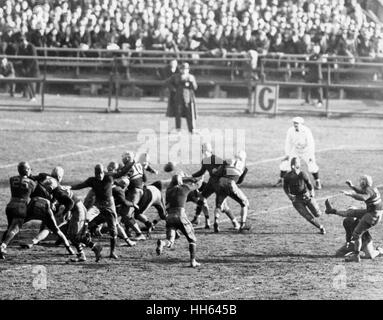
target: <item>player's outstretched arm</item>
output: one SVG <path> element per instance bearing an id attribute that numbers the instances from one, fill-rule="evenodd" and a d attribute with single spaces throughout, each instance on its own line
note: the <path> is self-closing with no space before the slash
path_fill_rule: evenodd
<path id="1" fill-rule="evenodd" d="M 72 190 L 78 190 L 90 187 L 88 184 L 88 180 L 87 180 L 83 182 L 78 184 L 72 185 L 70 186 Z"/>

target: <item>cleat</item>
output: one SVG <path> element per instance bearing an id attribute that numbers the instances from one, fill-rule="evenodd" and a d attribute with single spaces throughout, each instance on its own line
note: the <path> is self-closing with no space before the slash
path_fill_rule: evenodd
<path id="1" fill-rule="evenodd" d="M 72 258 L 69 260 L 72 262 L 84 262 L 86 261 L 86 257 L 84 252 L 81 253 L 76 255 L 78 256 L 74 258 Z"/>
<path id="2" fill-rule="evenodd" d="M 239 225 L 238 221 L 234 220 L 233 223 L 233 225 L 235 230 L 239 230 L 240 228 L 240 223 Z"/>
<path id="3" fill-rule="evenodd" d="M 324 227 L 322 226 L 321 225 L 319 233 L 323 235 L 327 234 L 326 233 L 326 231 Z"/>
<path id="4" fill-rule="evenodd" d="M 147 240 L 146 236 L 145 235 L 141 233 L 142 234 L 137 235 L 133 240 L 134 241 L 143 241 Z"/>
<path id="5" fill-rule="evenodd" d="M 174 242 L 168 241 L 167 248 L 171 249 L 172 247 L 173 249 L 174 243 Z"/>
<path id="6" fill-rule="evenodd" d="M 218 223 L 214 223 L 213 227 L 214 225 L 214 231 L 215 233 L 219 233 L 220 232 L 219 228 Z"/>
<path id="7" fill-rule="evenodd" d="M 136 245 L 136 242 L 129 239 L 130 238 L 125 238 L 127 239 L 124 239 L 127 244 L 128 247 L 132 247 Z"/>
<path id="8" fill-rule="evenodd" d="M 280 179 L 272 186 L 275 187 L 281 187 L 283 183 L 283 182 L 282 178 L 278 178 Z"/>
<path id="9" fill-rule="evenodd" d="M 200 216 L 195 216 L 191 222 L 193 225 L 198 225 L 200 221 L 198 220 L 200 220 L 199 217 Z"/>
<path id="10" fill-rule="evenodd" d="M 35 245 L 31 243 L 32 244 L 22 243 L 24 244 L 20 244 L 20 247 L 24 249 L 30 249 Z"/>
<path id="11" fill-rule="evenodd" d="M 118 256 L 114 253 L 110 253 L 109 258 L 114 259 L 118 259 Z"/>
<path id="12" fill-rule="evenodd" d="M 352 252 L 349 254 L 345 255 L 345 262 L 360 262 L 361 260 L 360 254 L 358 253 Z"/>
<path id="13" fill-rule="evenodd" d="M 325 206 L 326 208 L 325 213 L 328 214 L 335 214 L 336 212 L 337 211 L 333 208 L 332 207 L 328 199 L 326 199 L 325 202 Z"/>
<path id="14" fill-rule="evenodd" d="M 314 188 L 317 190 L 321 190 L 322 188 L 322 187 L 321 183 L 319 179 L 318 178 L 315 182 L 315 184 Z"/>
<path id="15" fill-rule="evenodd" d="M 0 247 L 0 260 L 5 260 L 5 258 L 6 250 L 4 248 Z"/>
<path id="16" fill-rule="evenodd" d="M 101 253 L 101 252 L 103 248 L 100 244 L 96 244 L 92 249 L 92 250 L 95 254 L 96 262 L 100 262 L 98 261 L 102 258 Z"/>
<path id="17" fill-rule="evenodd" d="M 338 257 L 343 257 L 353 252 L 354 250 L 354 244 L 350 242 L 347 242 L 340 248 L 336 251 L 335 256 Z"/>
<path id="18" fill-rule="evenodd" d="M 210 224 L 205 224 L 204 230 L 205 229 L 210 229 Z"/>
<path id="19" fill-rule="evenodd" d="M 315 104 L 316 109 L 317 108 L 321 108 L 323 106 L 322 102 L 319 102 Z"/>
<path id="20" fill-rule="evenodd" d="M 161 255 L 163 251 L 163 242 L 159 239 L 157 240 L 157 244 L 156 251 L 157 255 Z"/>
<path id="21" fill-rule="evenodd" d="M 198 266 L 202 265 L 195 260 L 193 260 L 192 262 L 191 260 L 190 266 L 193 268 L 200 267 Z"/>
<path id="22" fill-rule="evenodd" d="M 250 224 L 248 224 L 244 223 L 239 229 L 238 232 L 241 233 L 245 231 L 250 231 L 252 227 Z"/>

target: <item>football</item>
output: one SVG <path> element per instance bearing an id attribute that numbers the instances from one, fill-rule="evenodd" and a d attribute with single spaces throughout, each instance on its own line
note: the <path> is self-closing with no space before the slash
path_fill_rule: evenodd
<path id="1" fill-rule="evenodd" d="M 176 166 L 175 165 L 173 162 L 167 162 L 169 163 L 165 164 L 164 169 L 165 172 L 170 172 L 174 171 Z"/>

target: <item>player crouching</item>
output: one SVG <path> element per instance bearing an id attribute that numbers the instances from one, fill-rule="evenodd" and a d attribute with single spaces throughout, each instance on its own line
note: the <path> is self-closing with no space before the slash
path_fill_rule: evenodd
<path id="1" fill-rule="evenodd" d="M 215 173 L 219 178 L 217 187 L 216 188 L 216 205 L 214 221 L 214 232 L 218 233 L 219 231 L 218 221 L 222 211 L 228 212 L 230 211 L 227 204 L 227 197 L 229 197 L 236 201 L 241 207 L 241 218 L 239 226 L 239 232 L 252 229 L 250 225 L 246 223 L 248 212 L 249 202 L 246 196 L 238 186 L 242 183 L 248 171 L 245 165 L 246 157 L 245 151 L 239 151 L 233 159 L 224 162 L 224 163 Z M 232 222 L 234 226 L 238 225 L 236 220 L 233 216 Z"/>
<path id="2" fill-rule="evenodd" d="M 355 229 L 359 223 L 360 219 L 353 217 L 348 217 L 343 220 L 343 226 L 345 230 L 346 234 L 346 243 L 340 248 L 336 251 L 335 256 L 338 257 L 346 257 L 354 252 L 354 241 L 352 241 L 352 235 Z M 372 237 L 369 231 L 366 231 L 361 238 L 362 242 L 361 253 L 360 257 L 367 259 L 373 259 L 378 256 L 383 254 L 383 248 L 379 247 L 374 248 Z M 349 209 L 355 209 L 354 207 Z"/>
<path id="3" fill-rule="evenodd" d="M 327 214 L 333 214 L 344 217 L 353 217 L 358 219 L 358 223 L 353 230 L 351 240 L 354 244 L 354 250 L 352 254 L 346 257 L 345 262 L 360 262 L 363 242 L 362 236 L 371 228 L 379 223 L 382 218 L 383 212 L 383 206 L 380 194 L 377 188 L 373 186 L 372 176 L 364 175 L 359 178 L 359 187 L 354 186 L 350 180 L 346 181 L 346 183 L 354 192 L 343 191 L 344 194 L 351 197 L 356 200 L 365 202 L 366 206 L 366 209 L 358 209 L 338 210 L 332 207 L 328 199 L 325 202 Z"/>

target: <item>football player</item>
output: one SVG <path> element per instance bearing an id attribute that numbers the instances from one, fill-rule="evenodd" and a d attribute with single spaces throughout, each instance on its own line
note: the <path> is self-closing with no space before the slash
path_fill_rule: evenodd
<path id="1" fill-rule="evenodd" d="M 354 186 L 350 179 L 345 182 L 353 191 L 343 191 L 344 194 L 356 200 L 364 202 L 367 208 L 363 209 L 358 209 L 338 210 L 332 207 L 328 199 L 325 201 L 326 211 L 327 214 L 333 214 L 345 217 L 354 217 L 358 219 L 358 223 L 352 233 L 351 239 L 354 243 L 354 252 L 350 256 L 346 257 L 346 262 L 360 262 L 361 257 L 362 239 L 363 234 L 367 232 L 371 228 L 378 224 L 382 218 L 383 212 L 383 206 L 380 193 L 377 188 L 373 186 L 373 181 L 370 175 L 362 175 L 359 179 L 359 186 Z"/>
<path id="2" fill-rule="evenodd" d="M 314 197 L 314 188 L 310 182 L 309 178 L 305 172 L 301 171 L 301 162 L 299 157 L 295 157 L 291 159 L 291 171 L 287 173 L 284 177 L 283 182 L 283 189 L 287 196 L 291 201 L 294 207 L 302 217 L 317 228 L 318 228 L 321 234 L 326 234 L 325 228 L 315 220 L 321 215 L 320 209 Z"/>
<path id="3" fill-rule="evenodd" d="M 94 176 L 87 179 L 84 182 L 70 186 L 72 190 L 78 190 L 91 187 L 95 195 L 95 202 L 94 204 L 100 213 L 89 224 L 89 229 L 91 229 L 102 223 L 106 222 L 111 239 L 110 240 L 110 253 L 109 257 L 115 259 L 119 259 L 115 252 L 117 241 L 117 216 L 114 198 L 113 197 L 113 192 L 114 178 L 110 175 L 106 175 L 102 164 L 97 164 L 94 169 Z"/>
<path id="4" fill-rule="evenodd" d="M 189 243 L 190 263 L 190 267 L 197 267 L 201 264 L 196 261 L 196 239 L 193 226 L 186 216 L 185 206 L 188 193 L 199 187 L 202 182 L 202 178 L 199 182 L 196 178 L 192 178 L 188 184 L 185 183 L 186 179 L 182 178 L 181 175 L 173 175 L 171 182 L 166 191 L 166 200 L 167 216 L 161 216 L 162 219 L 166 219 L 166 241 L 159 239 L 158 238 L 156 251 L 159 256 L 162 252 L 165 245 L 169 248 L 173 246 L 175 239 L 177 230 L 180 230 L 185 236 Z"/>
<path id="5" fill-rule="evenodd" d="M 0 259 L 5 259 L 6 249 L 9 244 L 22 227 L 22 226 L 27 215 L 27 206 L 30 200 L 30 196 L 35 189 L 37 184 L 38 183 L 30 178 L 31 172 L 31 166 L 26 162 L 20 162 L 17 167 L 19 175 L 11 177 L 9 181 L 11 192 L 11 198 L 6 207 L 6 215 L 8 224 L 7 229 L 3 234 L 0 246 Z"/>
<path id="6" fill-rule="evenodd" d="M 200 177 L 204 175 L 206 171 L 209 173 L 209 179 L 207 183 L 203 188 L 198 201 L 194 219 L 192 221 L 193 224 L 199 224 L 199 216 L 203 210 L 205 217 L 205 228 L 210 228 L 209 215 L 209 209 L 207 205 L 207 200 L 211 195 L 215 193 L 218 185 L 218 181 L 220 177 L 215 173 L 218 168 L 224 163 L 223 159 L 216 156 L 213 152 L 212 147 L 210 143 L 202 143 L 202 153 L 203 157 L 200 170 L 191 175 L 194 177 Z M 231 220 L 235 229 L 239 229 L 239 224 L 232 213 L 228 206 L 223 203 L 222 210 Z"/>
<path id="7" fill-rule="evenodd" d="M 218 220 L 222 211 L 229 211 L 226 199 L 228 196 L 241 205 L 241 219 L 238 231 L 242 232 L 246 230 L 250 230 L 251 226 L 246 224 L 248 212 L 249 202 L 246 196 L 238 186 L 242 183 L 248 171 L 245 165 L 246 157 L 246 151 L 239 151 L 234 158 L 224 162 L 224 164 L 217 169 L 212 171 L 219 177 L 218 184 L 216 188 L 216 205 L 214 221 L 214 232 L 219 232 Z"/>

